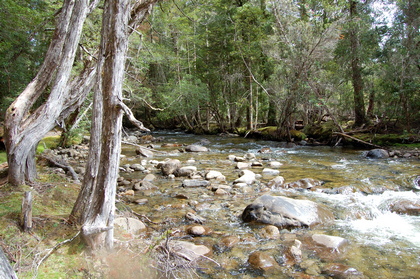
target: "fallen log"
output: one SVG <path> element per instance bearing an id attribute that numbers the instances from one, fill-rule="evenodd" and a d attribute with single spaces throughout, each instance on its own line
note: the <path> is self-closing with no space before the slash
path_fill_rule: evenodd
<path id="1" fill-rule="evenodd" d="M 374 144 L 367 142 L 357 138 L 344 133 L 338 132 L 333 132 L 333 134 L 338 135 L 342 137 L 348 138 L 355 141 L 372 147 L 377 148 L 385 149 L 384 147 Z"/>

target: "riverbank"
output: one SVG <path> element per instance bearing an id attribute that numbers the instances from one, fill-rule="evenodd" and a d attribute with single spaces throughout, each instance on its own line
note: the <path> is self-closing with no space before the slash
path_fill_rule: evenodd
<path id="1" fill-rule="evenodd" d="M 64 240 L 71 239 L 78 230 L 68 225 L 66 220 L 80 188 L 62 169 L 39 163 L 40 179 L 32 186 L 11 187 L 7 185 L 0 187 L 1 243 L 21 278 L 32 278 L 36 269 L 40 278 L 62 277 L 71 278 L 120 278 L 113 271 L 128 278 L 137 278 L 136 274 L 149 274 L 152 279 L 156 274 L 156 263 L 162 260 L 152 247 L 164 247 L 166 241 L 185 241 L 210 250 L 200 261 L 189 262 L 192 271 L 204 278 L 223 278 L 234 275 L 249 278 L 260 275 L 270 278 L 281 278 L 280 273 L 289 278 L 308 276 L 323 278 L 339 265 L 342 273 L 349 268 L 357 271 L 357 278 L 371 277 L 374 269 L 377 279 L 391 273 L 395 279 L 416 275 L 416 261 L 404 247 L 416 247 L 416 227 L 410 228 L 409 224 L 418 226 L 415 216 L 391 213 L 391 205 L 396 210 L 419 199 L 414 179 L 418 173 L 418 158 L 406 158 L 375 160 L 364 158 L 362 150 L 323 146 L 313 147 L 298 145 L 291 148 L 282 147 L 280 142 L 250 139 L 234 136 L 200 136 L 167 131 L 144 137 L 139 133 L 123 139 L 152 150 L 153 157 L 138 156 L 134 145 L 124 145 L 118 189 L 118 216 L 133 218 L 143 223 L 145 230 L 117 233 L 115 254 L 93 257 L 83 252 L 83 244 L 77 240 L 59 247 L 49 258 L 39 263 L 49 250 Z M 276 229 L 267 225 L 246 223 L 241 218 L 243 211 L 253 200 L 264 194 L 287 197 L 298 200 L 308 200 L 327 207 L 334 213 L 334 223 L 317 225 L 312 228 Z M 31 234 L 20 232 L 20 205 L 25 191 L 32 191 L 34 196 L 34 228 Z M 88 146 L 78 145 L 68 149 L 57 149 L 54 156 L 63 156 L 76 172 L 82 174 Z M 314 244 L 315 239 L 335 239 L 329 237 L 339 237 L 348 241 L 337 253 Z M 173 175 L 163 175 L 162 162 L 178 159 L 184 171 Z M 360 230 L 379 223 L 375 223 L 383 216 L 392 216 L 398 227 L 388 223 L 382 228 L 368 232 Z M 196 143 L 204 144 L 208 151 L 187 152 L 187 146 Z M 384 236 L 398 240 L 378 247 L 368 241 L 373 239 L 385 241 Z M 270 272 L 257 263 L 264 258 L 271 262 L 274 269 Z M 180 267 L 184 272 L 189 264 L 172 253 Z M 242 170 L 237 167 L 246 166 L 248 171 L 242 182 L 237 180 Z M 283 181 L 270 182 L 279 175 L 283 176 Z M 291 258 L 286 258 L 291 249 L 297 253 Z M 364 219 L 367 227 L 357 228 Z M 404 232 L 398 232 L 399 227 L 404 228 Z M 187 172 L 187 177 L 178 175 Z M 246 182 L 251 177 L 252 183 Z"/>

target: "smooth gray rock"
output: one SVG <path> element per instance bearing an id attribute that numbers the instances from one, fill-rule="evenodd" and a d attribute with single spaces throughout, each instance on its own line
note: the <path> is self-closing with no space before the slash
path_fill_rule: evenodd
<path id="1" fill-rule="evenodd" d="M 368 151 L 366 155 L 367 158 L 378 159 L 389 158 L 389 154 L 387 150 L 383 149 L 373 149 L 369 151 Z"/>
<path id="2" fill-rule="evenodd" d="M 187 179 L 183 181 L 182 186 L 185 187 L 206 187 L 210 185 L 210 182 L 206 180 L 205 180 Z"/>
<path id="3" fill-rule="evenodd" d="M 208 148 L 204 146 L 198 145 L 189 145 L 185 147 L 185 151 L 190 152 L 207 152 L 208 150 Z"/>
<path id="4" fill-rule="evenodd" d="M 255 201 L 246 207 L 242 215 L 242 221 L 249 222 L 254 221 L 262 223 L 271 224 L 281 228 L 308 227 L 329 221 L 334 219 L 333 215 L 329 210 L 314 202 L 307 200 L 301 200 L 278 196 L 263 195 L 255 200 Z"/>

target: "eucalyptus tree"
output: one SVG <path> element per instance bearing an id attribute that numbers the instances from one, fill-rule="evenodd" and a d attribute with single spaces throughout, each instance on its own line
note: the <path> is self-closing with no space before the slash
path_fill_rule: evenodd
<path id="1" fill-rule="evenodd" d="M 71 112 L 81 105 L 93 84 L 95 74 L 90 64 L 86 63 L 84 68 L 79 73 L 77 77 L 72 78 L 72 70 L 84 22 L 87 16 L 97 6 L 98 0 L 89 1 L 85 0 L 75 1 L 65 0 L 59 13 L 53 37 L 44 59 L 43 63 L 35 77 L 9 107 L 6 112 L 5 121 L 5 140 L 8 157 L 9 173 L 8 178 L 10 183 L 14 185 L 22 184 L 26 181 L 33 182 L 36 177 L 35 153 L 36 147 L 40 140 L 53 128 L 64 121 Z M 47 91 L 47 98 L 42 96 Z"/>
<path id="2" fill-rule="evenodd" d="M 334 92 L 333 85 L 329 78 L 329 66 L 333 59 L 333 52 L 337 44 L 343 16 L 339 7 L 332 5 L 327 1 L 305 1 L 280 0 L 271 2 L 270 8 L 275 16 L 275 32 L 265 44 L 265 50 L 275 65 L 275 71 L 271 78 L 270 87 L 273 92 L 273 98 L 277 106 L 279 134 L 290 138 L 290 130 L 297 118 L 302 118 L 308 121 L 309 114 L 323 110 L 329 110 L 327 102 Z"/>
<path id="3" fill-rule="evenodd" d="M 368 124 L 367 111 L 365 99 L 369 96 L 369 114 L 371 114 L 375 100 L 374 95 L 374 85 L 368 80 L 373 80 L 375 75 L 375 65 L 378 61 L 378 57 L 380 37 L 379 29 L 375 28 L 374 21 L 372 14 L 372 3 L 375 1 L 368 1 L 348 0 L 342 11 L 346 14 L 346 20 L 340 35 L 340 40 L 335 52 L 337 61 L 342 69 L 337 73 L 343 77 L 344 91 L 341 93 L 345 95 L 349 88 L 345 88 L 350 82 L 352 99 L 345 103 L 344 106 L 349 107 L 347 103 L 351 103 L 352 111 L 355 121 L 354 126 L 359 127 Z"/>
<path id="4" fill-rule="evenodd" d="M 381 110 L 377 112 L 390 119 L 397 119 L 403 125 L 405 130 L 409 130 L 413 126 L 419 128 L 418 120 L 420 116 L 420 56 L 420 3 L 417 1 L 408 0 L 406 1 L 390 1 L 395 7 L 392 18 L 387 18 L 393 22 L 388 24 L 387 33 L 385 33 L 384 43 L 382 53 L 381 62 L 380 82 L 378 82 L 378 89 L 381 99 Z"/>

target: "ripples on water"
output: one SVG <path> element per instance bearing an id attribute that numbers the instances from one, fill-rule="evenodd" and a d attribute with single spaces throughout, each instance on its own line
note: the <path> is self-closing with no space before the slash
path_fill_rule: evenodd
<path id="1" fill-rule="evenodd" d="M 187 160 L 193 158 L 198 170 L 219 170 L 226 176 L 229 185 L 237 174 L 234 169 L 234 164 L 226 160 L 228 154 L 242 156 L 248 153 L 255 153 L 258 159 L 264 163 L 274 160 L 283 163 L 280 173 L 288 183 L 304 178 L 312 178 L 325 181 L 323 187 L 330 191 L 306 191 L 289 190 L 273 191 L 273 195 L 286 195 L 310 200 L 327 205 L 335 213 L 336 221 L 332 226 L 318 230 L 318 232 L 344 237 L 351 242 L 347 258 L 340 261 L 361 271 L 370 278 L 420 278 L 420 216 L 399 215 L 391 212 L 389 207 L 392 202 L 402 200 L 419 201 L 420 197 L 413 179 L 420 174 L 420 163 L 418 159 L 397 159 L 373 160 L 364 158 L 361 150 L 325 147 L 298 147 L 290 149 L 282 148 L 279 142 L 250 140 L 241 138 L 225 138 L 213 136 L 200 137 L 181 133 L 162 134 L 167 142 L 174 142 L 190 144 L 206 138 L 209 142 L 210 153 L 175 153 L 169 156 L 156 154 L 155 160 L 162 160 L 168 157 L 175 157 L 186 165 Z M 227 234 L 243 236 L 256 235 L 255 228 L 242 222 L 239 217 L 244 207 L 262 193 L 257 191 L 249 194 L 230 196 L 226 198 L 216 198 L 202 189 L 185 189 L 177 188 L 180 183 L 161 180 L 155 184 L 160 187 L 161 194 L 150 196 L 149 206 L 138 206 L 136 210 L 150 216 L 162 214 L 155 209 L 168 208 L 173 202 L 173 192 L 180 191 L 185 192 L 200 203 L 208 204 L 199 213 L 209 220 L 208 225 L 214 230 Z M 259 244 L 242 242 L 240 246 L 232 251 L 217 256 L 216 260 L 223 261 L 222 257 L 235 258 L 240 262 L 238 268 L 216 278 L 229 278 L 229 274 L 243 274 L 237 270 L 242 269 L 250 251 L 283 245 L 277 240 Z M 270 147 L 273 152 L 266 154 L 257 153 L 263 147 Z M 346 187 L 352 191 L 334 193 L 334 188 Z M 272 177 L 263 177 L 260 182 L 267 183 Z M 174 212 L 170 213 L 179 217 L 185 213 L 185 209 L 178 214 Z M 212 242 L 217 243 L 219 239 L 215 235 Z M 263 169 L 253 169 L 257 174 Z M 158 147 L 161 151 L 166 150 Z"/>

